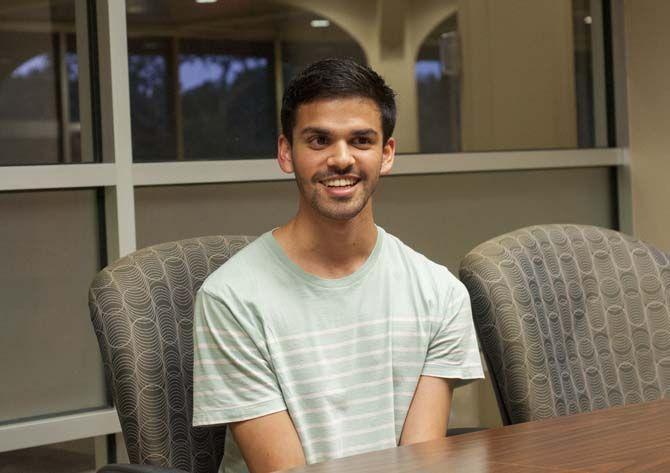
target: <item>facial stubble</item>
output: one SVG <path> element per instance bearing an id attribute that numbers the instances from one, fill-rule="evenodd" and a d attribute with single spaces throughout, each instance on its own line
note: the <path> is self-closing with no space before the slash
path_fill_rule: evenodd
<path id="1" fill-rule="evenodd" d="M 296 172 L 296 182 L 302 196 L 318 214 L 329 219 L 341 221 L 350 220 L 357 216 L 366 206 L 376 189 L 378 183 L 379 177 L 372 184 L 373 188 L 368 188 L 364 185 L 370 182 L 366 173 L 361 172 L 356 174 L 360 179 L 356 185 L 363 186 L 355 196 L 339 199 L 330 197 L 326 195 L 320 195 L 322 186 L 321 181 L 328 178 L 346 174 L 346 172 L 340 173 L 326 172 L 328 173 L 316 173 L 309 181 L 313 190 L 308 196 L 307 192 L 306 179 L 302 178 L 298 172 Z"/>

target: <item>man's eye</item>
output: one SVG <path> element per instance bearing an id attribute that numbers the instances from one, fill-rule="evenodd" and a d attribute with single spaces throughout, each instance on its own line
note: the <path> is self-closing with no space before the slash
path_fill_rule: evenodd
<path id="1" fill-rule="evenodd" d="M 314 136 L 309 139 L 309 143 L 313 146 L 315 146 L 322 147 L 327 145 L 328 144 L 328 140 L 326 136 Z"/>
<path id="2" fill-rule="evenodd" d="M 368 146 L 372 144 L 372 140 L 370 138 L 366 137 L 356 137 L 353 141 L 354 145 L 357 146 Z"/>

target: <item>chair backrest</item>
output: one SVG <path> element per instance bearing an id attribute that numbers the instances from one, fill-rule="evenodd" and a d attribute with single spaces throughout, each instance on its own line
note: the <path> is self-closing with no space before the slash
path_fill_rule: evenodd
<path id="1" fill-rule="evenodd" d="M 670 396 L 670 261 L 668 255 L 640 241 L 615 231 L 591 226 L 571 225 L 543 225 L 525 228 L 497 237 L 476 247 L 463 260 L 460 271 L 461 279 L 470 292 L 476 328 L 496 390 L 503 420 L 507 424 L 595 410 L 611 406 L 637 403 Z"/>
<path id="2" fill-rule="evenodd" d="M 108 386 L 119 415 L 130 461 L 139 464 L 148 464 L 179 468 L 194 473 L 213 473 L 217 471 L 223 452 L 225 428 L 192 428 L 192 392 L 193 334 L 192 329 L 194 297 L 206 277 L 251 241 L 254 237 L 234 236 L 209 236 L 156 245 L 138 251 L 120 259 L 100 272 L 93 281 L 89 293 L 89 305 L 93 324 L 100 346 Z"/>

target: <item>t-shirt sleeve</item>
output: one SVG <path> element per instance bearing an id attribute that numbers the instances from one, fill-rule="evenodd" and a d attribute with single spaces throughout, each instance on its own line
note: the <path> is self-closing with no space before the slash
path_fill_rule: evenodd
<path id="1" fill-rule="evenodd" d="M 268 361 L 269 357 L 262 333 L 252 317 L 242 309 L 233 296 L 228 303 L 201 288 L 196 299 L 194 317 L 193 404 L 193 426 L 226 423 L 250 419 L 287 409 L 274 373 Z"/>
<path id="2" fill-rule="evenodd" d="M 441 303 L 442 309 L 442 320 L 433 336 L 428 348 L 426 359 L 422 373 L 424 375 L 453 379 L 457 380 L 457 385 L 461 385 L 476 379 L 480 379 L 484 377 L 476 335 L 473 322 L 469 295 L 464 285 L 449 273 L 448 284 L 449 289 L 446 293 L 445 300 Z"/>

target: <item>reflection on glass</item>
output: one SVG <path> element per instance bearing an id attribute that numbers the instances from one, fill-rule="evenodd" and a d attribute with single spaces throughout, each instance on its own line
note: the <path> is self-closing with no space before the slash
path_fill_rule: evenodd
<path id="1" fill-rule="evenodd" d="M 591 27 L 604 19 L 591 13 L 591 7 L 598 2 L 590 0 L 526 1 L 512 3 L 504 1 L 477 0 L 461 3 L 454 13 L 431 31 L 420 46 L 415 64 L 420 152 L 441 152 L 590 147 L 607 145 L 595 141 L 595 128 L 593 90 L 605 84 L 594 84 L 594 63 Z M 487 7 L 488 21 L 475 4 Z"/>
<path id="2" fill-rule="evenodd" d="M 173 120 L 174 114 L 174 84 L 169 82 L 171 76 L 168 73 L 171 56 L 170 51 L 170 42 L 163 38 L 145 38 L 141 39 L 129 39 L 128 44 L 129 76 L 133 152 L 137 161 L 158 160 L 158 161 L 176 159 L 175 124 Z"/>
<path id="3" fill-rule="evenodd" d="M 349 57 L 366 64 L 365 53 L 356 41 L 336 24 L 315 13 L 267 0 L 259 0 L 243 3 L 219 2 L 212 4 L 175 4 L 170 8 L 158 0 L 127 0 L 133 158 L 135 162 L 144 161 L 238 159 L 270 158 L 274 156 L 279 123 L 279 103 L 284 85 L 299 71 L 313 61 L 327 57 Z"/>
<path id="4" fill-rule="evenodd" d="M 593 28 L 603 23 L 598 0 L 478 0 L 348 2 L 283 0 L 220 1 L 206 4 L 152 0 L 126 0 L 128 27 L 134 160 L 138 161 L 272 158 L 279 121 L 280 98 L 287 82 L 307 64 L 324 57 L 351 57 L 376 69 L 397 92 L 399 115 L 395 133 L 400 153 L 428 153 L 589 147 L 606 145 L 593 130 L 606 129 L 605 99 L 596 92 L 604 87 L 602 46 L 603 36 Z"/>
<path id="5" fill-rule="evenodd" d="M 274 95 L 274 70 L 272 45 L 267 43 L 252 45 L 227 41 L 185 39 L 180 43 L 179 68 L 180 95 L 183 127 L 184 155 L 185 159 L 261 158 L 270 156 L 274 151 L 276 132 L 276 105 Z"/>
<path id="6" fill-rule="evenodd" d="M 587 148 L 596 146 L 595 139 L 594 101 L 593 92 L 593 61 L 591 27 L 593 20 L 590 9 L 591 0 L 573 0 L 573 20 L 575 48 L 575 91 L 577 99 L 578 139 L 579 147 Z"/>
<path id="7" fill-rule="evenodd" d="M 281 56 L 282 60 L 282 83 L 286 84 L 298 73 L 308 65 L 320 59 L 331 57 L 343 57 L 350 58 L 362 64 L 367 64 L 365 53 L 357 43 L 342 31 L 340 41 L 332 40 L 325 42 L 317 42 L 315 41 L 310 44 L 298 41 L 286 41 L 282 42 Z M 335 29 L 338 27 L 330 22 L 328 28 Z"/>
<path id="8" fill-rule="evenodd" d="M 439 25 L 426 39 L 419 50 L 415 68 L 415 77 L 418 96 L 418 122 L 420 151 L 425 153 L 456 152 L 461 151 L 460 132 L 460 97 L 461 75 L 458 48 L 449 48 L 449 39 L 458 47 L 457 37 L 457 14 L 454 13 Z"/>
<path id="9" fill-rule="evenodd" d="M 80 140 L 78 85 L 78 67 L 74 28 L 74 0 L 27 3 L 16 2 L 11 8 L 0 11 L 0 149 L 0 165 L 61 163 L 82 162 Z"/>

